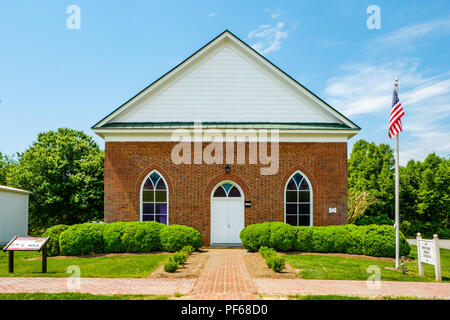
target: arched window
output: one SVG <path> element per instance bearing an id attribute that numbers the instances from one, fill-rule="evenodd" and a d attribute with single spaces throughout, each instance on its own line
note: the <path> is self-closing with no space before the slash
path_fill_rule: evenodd
<path id="1" fill-rule="evenodd" d="M 218 186 L 213 195 L 214 198 L 223 198 L 227 197 L 234 198 L 239 198 L 241 197 L 241 193 L 238 188 L 234 184 L 227 182 L 226 182 Z"/>
<path id="2" fill-rule="evenodd" d="M 141 221 L 154 221 L 159 222 L 164 224 L 168 224 L 168 190 L 166 182 L 162 176 L 156 171 L 152 171 L 147 177 L 144 181 L 142 189 L 141 206 Z"/>
<path id="3" fill-rule="evenodd" d="M 290 178 L 287 183 L 285 190 L 285 222 L 294 226 L 313 226 L 312 205 L 312 189 L 309 180 L 301 172 L 295 172 Z"/>

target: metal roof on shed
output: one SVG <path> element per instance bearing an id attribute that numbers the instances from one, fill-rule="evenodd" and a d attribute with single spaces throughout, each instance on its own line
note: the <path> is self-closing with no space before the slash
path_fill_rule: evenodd
<path id="1" fill-rule="evenodd" d="M 32 194 L 32 192 L 15 188 L 5 186 L 1 185 L 0 186 L 0 191 L 12 192 L 16 193 L 31 194 Z"/>

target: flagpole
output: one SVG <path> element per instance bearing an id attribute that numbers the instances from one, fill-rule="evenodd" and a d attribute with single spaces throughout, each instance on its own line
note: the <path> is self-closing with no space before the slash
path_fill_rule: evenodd
<path id="1" fill-rule="evenodd" d="M 395 243 L 395 268 L 399 268 L 399 231 L 399 134 L 396 134 L 395 137 L 395 232 L 396 236 Z M 398 93 L 398 77 L 395 80 L 395 88 Z"/>

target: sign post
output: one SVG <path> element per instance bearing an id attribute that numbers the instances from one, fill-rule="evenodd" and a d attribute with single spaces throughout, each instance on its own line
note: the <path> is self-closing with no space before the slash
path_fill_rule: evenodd
<path id="1" fill-rule="evenodd" d="M 47 244 L 49 237 L 44 238 L 32 237 L 14 237 L 3 249 L 4 252 L 8 251 L 8 269 L 9 273 L 14 273 L 14 251 L 42 251 L 42 273 L 47 273 Z"/>
<path id="2" fill-rule="evenodd" d="M 47 273 L 47 245 L 45 244 L 42 249 L 42 273 Z"/>
<path id="3" fill-rule="evenodd" d="M 8 261 L 9 267 L 8 269 L 9 273 L 13 273 L 14 271 L 14 251 L 9 251 Z"/>
<path id="4" fill-rule="evenodd" d="M 435 269 L 435 279 L 438 281 L 442 281 L 440 261 L 439 240 L 437 234 L 434 235 L 432 240 L 422 239 L 421 234 L 417 232 L 417 251 L 418 259 L 419 275 L 424 276 L 424 263 L 434 265 Z"/>

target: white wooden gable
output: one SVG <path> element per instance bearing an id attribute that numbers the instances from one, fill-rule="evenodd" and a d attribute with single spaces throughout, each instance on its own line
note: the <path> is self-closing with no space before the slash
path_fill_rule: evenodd
<path id="1" fill-rule="evenodd" d="M 178 122 L 195 122 L 282 123 L 316 123 L 345 125 L 349 128 L 359 129 L 356 125 L 314 95 L 261 56 L 232 34 L 226 31 L 177 67 L 161 78 L 97 124 L 94 129 L 106 124 L 121 123 L 155 123 Z"/>

